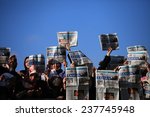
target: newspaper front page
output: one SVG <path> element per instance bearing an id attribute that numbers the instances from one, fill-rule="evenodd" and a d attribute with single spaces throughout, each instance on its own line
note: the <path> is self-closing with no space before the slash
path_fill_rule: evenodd
<path id="1" fill-rule="evenodd" d="M 113 33 L 111 34 L 103 34 L 99 35 L 99 39 L 102 50 L 108 50 L 109 46 L 110 47 L 114 50 L 118 50 L 119 49 L 119 45 L 117 33 Z"/>
<path id="2" fill-rule="evenodd" d="M 108 100 L 119 100 L 119 86 L 118 73 L 113 71 L 114 70 L 97 70 L 96 73 L 96 99 L 99 100 L 97 99 Z"/>
<path id="3" fill-rule="evenodd" d="M 77 73 L 76 68 L 67 67 L 66 70 L 66 86 L 78 86 L 77 81 Z"/>
<path id="4" fill-rule="evenodd" d="M 53 59 L 62 63 L 65 59 L 66 61 L 66 49 L 64 47 L 60 46 L 51 46 L 47 48 L 47 63 L 48 61 L 48 60 Z"/>
<path id="5" fill-rule="evenodd" d="M 60 46 L 66 47 L 66 45 L 69 45 L 70 47 L 74 46 L 77 46 L 78 42 L 77 40 L 78 36 L 78 32 L 76 31 L 72 31 L 68 32 L 67 31 L 63 32 L 59 32 L 57 33 L 58 43 Z"/>

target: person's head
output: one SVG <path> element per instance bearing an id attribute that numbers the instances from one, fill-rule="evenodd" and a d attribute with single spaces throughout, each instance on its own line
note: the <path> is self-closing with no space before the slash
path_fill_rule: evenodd
<path id="1" fill-rule="evenodd" d="M 53 67 L 55 70 L 59 70 L 61 67 L 61 63 L 57 61 L 54 61 L 53 66 Z"/>
<path id="2" fill-rule="evenodd" d="M 9 69 L 14 70 L 16 69 L 18 62 L 17 64 L 17 59 L 16 55 L 13 55 L 9 57 L 8 61 Z"/>
<path id="3" fill-rule="evenodd" d="M 51 60 L 48 60 L 47 69 L 49 70 L 53 69 L 53 59 L 49 59 Z"/>
<path id="4" fill-rule="evenodd" d="M 26 57 L 24 60 L 24 66 L 25 70 L 29 69 L 30 68 L 29 61 L 29 57 Z"/>

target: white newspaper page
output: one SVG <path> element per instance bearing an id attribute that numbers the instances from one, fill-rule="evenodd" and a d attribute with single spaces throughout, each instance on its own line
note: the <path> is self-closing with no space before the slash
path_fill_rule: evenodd
<path id="1" fill-rule="evenodd" d="M 66 100 L 78 100 L 78 86 L 67 86 L 66 89 Z"/>
<path id="2" fill-rule="evenodd" d="M 47 61 L 51 59 L 57 60 L 58 61 L 62 63 L 66 58 L 66 49 L 64 47 L 58 46 L 51 46 L 47 48 Z"/>
<path id="3" fill-rule="evenodd" d="M 74 62 L 77 66 L 80 65 L 85 65 L 93 62 L 84 54 L 79 50 L 80 51 L 71 51 L 68 53 L 70 61 L 73 62 L 74 60 Z"/>
<path id="4" fill-rule="evenodd" d="M 104 93 L 104 100 L 119 100 L 119 88 L 106 88 L 105 92 Z"/>
<path id="5" fill-rule="evenodd" d="M 130 53 L 128 52 L 139 51 L 147 51 L 146 47 L 141 45 L 134 45 L 136 46 L 131 46 L 127 47 L 127 52 Z"/>
<path id="6" fill-rule="evenodd" d="M 77 86 L 78 85 L 77 82 L 77 77 L 76 68 L 67 67 L 66 70 L 66 86 Z"/>
<path id="7" fill-rule="evenodd" d="M 57 35 L 58 40 L 58 44 L 64 47 L 66 47 L 66 43 L 67 44 L 71 47 L 73 46 L 77 46 L 78 42 L 77 44 L 78 40 L 77 42 L 78 34 L 78 33 L 79 32 L 75 31 L 66 32 L 68 31 L 64 32 L 58 32 Z"/>
<path id="8" fill-rule="evenodd" d="M 86 66 L 78 66 L 80 67 L 76 67 L 76 68 L 77 75 L 78 85 L 89 85 L 89 80 L 88 67 Z"/>

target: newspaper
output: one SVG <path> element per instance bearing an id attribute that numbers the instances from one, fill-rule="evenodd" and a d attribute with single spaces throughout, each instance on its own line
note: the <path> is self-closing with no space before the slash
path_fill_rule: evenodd
<path id="1" fill-rule="evenodd" d="M 101 87 L 97 87 L 96 90 L 96 100 L 104 100 L 104 93 L 106 89 L 107 88 Z"/>
<path id="2" fill-rule="evenodd" d="M 119 88 L 118 75 L 118 73 L 112 70 L 97 70 L 96 73 L 96 87 L 104 87 L 109 88 L 107 87 L 115 88 Z"/>
<path id="3" fill-rule="evenodd" d="M 121 66 L 123 63 L 125 59 L 125 57 L 124 56 L 120 56 L 116 55 L 117 56 L 110 56 L 111 60 L 110 63 L 109 63 L 107 68 L 110 70 L 114 70 L 117 66 Z"/>
<path id="4" fill-rule="evenodd" d="M 66 100 L 89 100 L 89 86 L 88 85 L 86 86 L 75 86 L 69 87 L 71 86 L 66 87 Z"/>
<path id="5" fill-rule="evenodd" d="M 138 66 L 136 65 L 128 65 L 124 66 L 120 66 L 120 69 L 118 73 L 119 73 L 119 82 L 120 80 L 123 84 L 123 82 L 128 84 L 129 83 L 135 83 L 135 84 L 139 82 L 140 74 L 138 68 Z M 128 88 L 128 85 L 127 86 Z"/>
<path id="6" fill-rule="evenodd" d="M 147 83 L 144 87 L 145 91 L 144 90 L 145 96 L 146 99 L 150 99 L 150 84 Z"/>
<path id="7" fill-rule="evenodd" d="M 109 46 L 110 47 L 114 50 L 118 50 L 119 49 L 119 45 L 117 33 L 112 33 L 114 34 L 103 34 L 99 35 L 99 39 L 102 50 L 108 50 Z"/>
<path id="8" fill-rule="evenodd" d="M 146 47 L 141 45 L 134 45 L 136 46 L 131 46 L 127 47 L 127 52 L 140 51 L 147 51 Z"/>
<path id="9" fill-rule="evenodd" d="M 62 63 L 65 59 L 66 61 L 66 49 L 64 47 L 60 46 L 51 46 L 47 48 L 47 62 L 51 59 L 53 59 Z"/>
<path id="10" fill-rule="evenodd" d="M 66 80 L 66 86 L 74 86 L 85 85 L 89 85 L 89 78 L 90 80 L 88 72 L 88 67 L 86 66 L 78 66 L 80 67 L 70 68 L 72 67 L 67 67 L 66 70 L 66 77 L 67 75 Z"/>
<path id="11" fill-rule="evenodd" d="M 78 85 L 77 82 L 77 77 L 76 68 L 67 67 L 66 70 L 66 86 L 77 86 Z"/>
<path id="12" fill-rule="evenodd" d="M 96 88 L 96 100 L 119 100 L 119 88 L 109 88 L 100 87 Z"/>
<path id="13" fill-rule="evenodd" d="M 78 86 L 72 86 L 70 87 L 66 87 L 66 100 L 78 100 Z"/>
<path id="14" fill-rule="evenodd" d="M 34 54 L 36 55 L 30 55 L 29 58 L 29 65 L 32 66 L 30 65 L 35 65 L 36 67 L 37 72 L 41 73 L 45 71 L 45 58 L 43 54 L 36 54 L 38 55 Z"/>
<path id="15" fill-rule="evenodd" d="M 79 85 L 89 85 L 89 78 L 90 80 L 88 72 L 88 67 L 86 66 L 79 66 L 77 67 L 76 68 L 77 76 L 77 80 Z"/>
<path id="16" fill-rule="evenodd" d="M 0 66 L 2 64 L 6 64 L 10 55 L 10 48 L 0 47 Z"/>
<path id="17" fill-rule="evenodd" d="M 107 100 L 119 100 L 119 88 L 106 88 L 106 90 L 104 90 L 104 99 Z"/>
<path id="18" fill-rule="evenodd" d="M 58 32 L 57 35 L 58 40 L 58 44 L 64 47 L 66 47 L 66 44 L 70 46 L 70 47 L 73 46 L 77 46 L 77 44 L 78 32 L 77 31 L 73 31 L 69 32 L 65 31 L 67 32 Z"/>
<path id="19" fill-rule="evenodd" d="M 145 61 L 149 58 L 149 56 L 147 51 L 130 51 L 132 52 L 128 52 L 127 59 L 129 64 L 132 65 L 140 65 L 142 67 L 146 67 Z"/>
<path id="20" fill-rule="evenodd" d="M 92 63 L 92 61 L 84 54 L 79 50 L 80 51 L 71 51 L 68 53 L 68 57 L 71 63 L 74 61 L 74 62 L 77 66 L 84 65 Z"/>

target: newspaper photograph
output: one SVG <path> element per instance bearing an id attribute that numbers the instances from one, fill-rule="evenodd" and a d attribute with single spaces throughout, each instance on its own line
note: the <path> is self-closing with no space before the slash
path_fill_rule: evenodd
<path id="1" fill-rule="evenodd" d="M 78 100 L 78 86 L 67 86 L 66 89 L 66 100 Z"/>
<path id="2" fill-rule="evenodd" d="M 66 49 L 64 47 L 60 46 L 51 46 L 47 48 L 47 63 L 48 61 L 48 60 L 52 59 L 57 60 L 57 61 L 62 63 L 65 59 L 66 61 Z"/>
<path id="3" fill-rule="evenodd" d="M 78 86 L 77 81 L 77 77 L 76 68 L 67 67 L 66 70 L 66 86 Z"/>
<path id="4" fill-rule="evenodd" d="M 81 65 L 85 65 L 93 62 L 84 54 L 79 50 L 80 51 L 70 51 L 68 54 L 69 61 L 72 63 L 73 61 L 77 66 Z"/>
<path id="5" fill-rule="evenodd" d="M 104 95 L 103 99 L 106 100 L 119 100 L 119 88 L 106 88 L 106 90 L 104 90 Z"/>
<path id="6" fill-rule="evenodd" d="M 114 34 L 103 34 L 99 35 L 99 40 L 101 47 L 102 50 L 108 50 L 109 46 L 110 47 L 114 50 L 118 50 L 119 49 L 119 45 L 117 33 L 112 33 Z"/>
<path id="7" fill-rule="evenodd" d="M 78 32 L 76 31 L 72 31 L 68 32 L 67 31 L 63 32 L 59 32 L 57 33 L 58 43 L 60 46 L 66 47 L 66 44 L 70 46 L 70 47 L 75 46 L 77 46 L 78 42 L 77 40 L 78 36 Z"/>
<path id="8" fill-rule="evenodd" d="M 103 87 L 96 87 L 96 100 L 104 100 L 104 92 L 107 92 L 105 90 L 107 89 Z"/>
<path id="9" fill-rule="evenodd" d="M 0 64 L 6 64 L 10 55 L 10 48 L 0 47 Z"/>
<path id="10" fill-rule="evenodd" d="M 79 85 L 78 90 L 78 100 L 89 100 L 89 85 L 87 85 L 83 86 Z"/>
<path id="11" fill-rule="evenodd" d="M 90 80 L 88 72 L 88 67 L 86 66 L 78 66 L 77 68 L 76 66 L 77 78 L 79 87 L 81 85 L 89 85 L 89 78 Z"/>
<path id="12" fill-rule="evenodd" d="M 66 100 L 89 100 L 89 86 L 88 85 L 86 86 L 70 86 L 72 87 L 68 86 L 66 88 Z"/>

